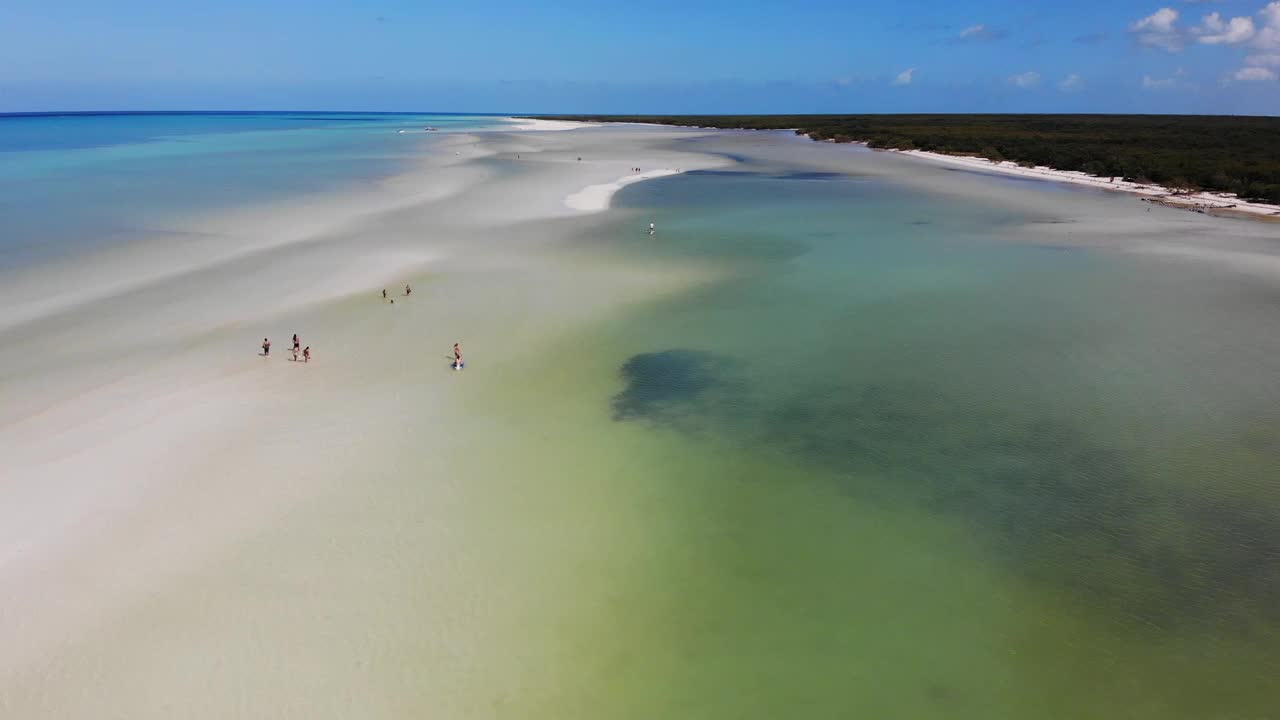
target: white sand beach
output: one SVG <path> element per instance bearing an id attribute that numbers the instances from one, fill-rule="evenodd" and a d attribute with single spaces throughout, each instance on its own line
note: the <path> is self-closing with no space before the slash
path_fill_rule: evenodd
<path id="1" fill-rule="evenodd" d="M 949 521 L 929 531 L 803 471 L 775 485 L 759 458 L 613 419 L 622 365 L 637 352 L 686 346 L 737 322 L 746 350 L 756 352 L 761 315 L 774 315 L 773 331 L 798 322 L 773 300 L 780 287 L 814 307 L 807 277 L 866 295 L 805 332 L 849 338 L 842 365 L 889 351 L 905 316 L 892 316 L 878 332 L 830 331 L 898 296 L 917 317 L 948 287 L 987 288 L 955 272 L 965 253 L 1017 248 L 1006 278 L 1020 281 L 1025 268 L 1075 267 L 1105 265 L 1084 253 L 1043 252 L 1101 246 L 1181 265 L 1196 263 L 1272 284 L 1280 276 L 1269 226 L 1154 208 L 1149 214 L 1120 197 L 943 171 L 935 162 L 782 136 L 645 126 L 571 127 L 443 134 L 406 172 L 329 193 L 186 218 L 177 229 L 0 276 L 0 718 L 393 718 L 594 717 L 625 687 L 633 704 L 677 684 L 681 691 L 653 699 L 654 717 L 712 693 L 718 706 L 739 702 L 743 678 L 773 676 L 780 658 L 807 658 L 829 636 L 847 653 L 851 637 L 909 654 L 916 643 L 882 621 L 887 593 L 863 593 L 868 575 L 925 608 L 939 595 L 915 590 L 948 567 L 960 597 L 980 600 L 960 624 L 948 603 L 918 614 L 949 639 L 947 659 L 985 657 L 1000 673 L 1027 668 L 1008 648 L 1042 649 L 1041 636 L 1079 643 L 1078 625 L 1051 605 L 1033 631 L 1005 632 L 1013 590 L 989 602 L 1004 566 L 954 564 L 979 546 Z M 618 191 L 645 180 L 729 164 L 744 162 L 699 220 L 722 215 L 748 182 L 765 182 L 799 204 L 787 225 L 754 234 L 764 216 L 745 197 L 741 225 L 699 234 L 647 236 L 648 216 L 615 203 Z M 888 704 L 937 702 L 911 672 L 881 695 Z M 882 287 L 875 255 L 921 252 L 906 275 Z M 875 252 L 814 263 L 792 230 L 810 241 Z M 669 312 L 680 301 L 720 293 L 719 311 Z M 744 647 L 758 649 L 758 665 L 721 670 Z M 666 313 L 673 324 L 638 342 L 631 335 Z M 821 686 L 843 699 L 850 679 L 821 675 Z M 832 559 L 808 575 L 785 574 L 824 552 Z M 314 354 L 307 364 L 289 358 L 292 333 Z M 807 197 L 832 190 L 817 226 Z M 880 570 L 857 552 L 895 548 Z M 831 573 L 844 574 L 849 595 L 828 592 Z M 1089 671 L 1089 647 L 1061 662 Z M 771 281 L 743 295 L 743 279 L 759 273 Z M 455 341 L 468 361 L 464 371 L 449 368 Z M 826 512 L 818 521 L 796 509 L 811 502 Z M 796 544 L 790 522 L 816 533 Z M 721 177 L 687 177 L 671 182 L 720 183 Z M 726 622 L 725 604 L 748 610 Z M 936 234 L 927 254 L 918 231 Z M 807 617 L 815 597 L 826 614 Z"/>
<path id="2" fill-rule="evenodd" d="M 1181 192 L 1154 184 L 1144 184 L 1117 178 L 1104 178 L 1077 171 L 1065 171 L 1042 166 L 1024 167 L 1012 161 L 995 162 L 981 157 L 951 155 L 917 150 L 893 151 L 894 153 L 928 160 L 978 172 L 988 172 L 1027 178 L 1072 184 L 1139 195 L 1146 199 L 1176 208 L 1271 219 L 1280 219 L 1280 207 L 1263 203 L 1245 201 L 1230 193 L 1210 192 Z"/>
<path id="3" fill-rule="evenodd" d="M 477 593 L 505 592 L 483 563 L 457 565 L 476 546 L 456 487 L 451 448 L 483 441 L 485 423 L 464 410 L 479 387 L 503 387 L 517 368 L 539 363 L 564 335 L 638 299 L 658 297 L 707 280 L 706 271 L 670 272 L 559 258 L 562 241 L 593 230 L 565 200 L 587 193 L 600 208 L 608 205 L 608 189 L 645 178 L 625 175 L 631 166 L 711 166 L 720 159 L 667 149 L 677 130 L 578 129 L 574 132 L 477 133 L 450 138 L 414 170 L 364 189 L 190 220 L 194 240 L 179 247 L 143 237 L 121 248 L 13 273 L 0 286 L 0 583 L 0 707 L 6 717 L 171 717 L 152 693 L 186 698 L 183 717 L 246 716 L 238 698 L 256 697 L 253 717 L 370 717 L 379 693 L 371 686 L 327 687 L 317 678 L 349 675 L 334 662 L 370 663 L 399 643 L 395 628 L 420 611 L 461 617 L 474 612 Z M 340 539 L 323 519 L 373 502 L 360 488 L 396 482 L 413 463 L 422 463 L 431 507 L 411 519 L 413 531 Z M 413 554 L 450 572 L 449 588 L 423 589 L 432 599 L 395 589 L 403 574 L 371 564 L 394 544 L 426 534 L 433 539 Z M 507 621 L 489 614 L 483 623 L 451 622 L 452 631 L 478 634 L 473 641 L 445 643 L 441 653 L 474 652 Z M 443 669 L 413 692 L 436 693 L 444 717 L 470 701 Z M 310 363 L 291 361 L 288 340 L 295 331 L 314 354 Z M 324 565 L 326 578 L 297 596 L 289 586 Z M 448 370 L 448 353 L 460 341 L 469 363 L 463 374 Z M 332 626 L 326 619 L 334 612 L 369 614 L 360 622 Z M 274 344 L 269 358 L 258 355 L 264 336 Z M 495 173 L 493 162 L 506 162 L 513 172 Z"/>
<path id="4" fill-rule="evenodd" d="M 507 118 L 509 122 L 513 123 L 511 130 L 525 132 L 556 131 L 579 129 L 590 127 L 599 127 L 597 123 L 529 118 Z"/>
<path id="5" fill-rule="evenodd" d="M 677 169 L 663 168 L 624 176 L 612 182 L 592 185 L 570 195 L 565 198 L 565 205 L 570 208 L 586 212 L 596 212 L 608 209 L 613 196 L 625 186 L 646 180 L 678 174 L 683 170 Z"/>

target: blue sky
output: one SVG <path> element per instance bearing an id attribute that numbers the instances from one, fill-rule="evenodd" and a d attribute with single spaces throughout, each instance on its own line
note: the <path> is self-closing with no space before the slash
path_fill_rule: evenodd
<path id="1" fill-rule="evenodd" d="M 349 109 L 489 112 L 1166 112 L 1280 114 L 1280 0 L 1159 0 L 1155 2 L 1083 0 L 1054 4 L 985 0 L 902 3 L 652 0 L 646 2 L 501 0 L 458 3 L 398 0 L 341 3 L 328 0 L 224 0 L 198 3 L 91 0 L 6 0 L 0 6 L 0 111 L 120 109 Z"/>

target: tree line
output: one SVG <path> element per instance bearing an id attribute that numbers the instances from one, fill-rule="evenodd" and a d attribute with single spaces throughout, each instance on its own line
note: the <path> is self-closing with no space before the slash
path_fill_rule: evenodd
<path id="1" fill-rule="evenodd" d="M 635 122 L 728 129 L 790 130 L 813 139 L 840 143 L 863 142 L 874 148 L 912 149 L 1017 162 L 1165 186 L 1182 191 L 1206 190 L 1232 192 L 1243 198 L 1280 204 L 1280 117 L 1131 115 L 987 115 L 911 114 L 907 115 L 730 115 L 678 116 L 564 115 L 554 119 L 606 122 Z"/>

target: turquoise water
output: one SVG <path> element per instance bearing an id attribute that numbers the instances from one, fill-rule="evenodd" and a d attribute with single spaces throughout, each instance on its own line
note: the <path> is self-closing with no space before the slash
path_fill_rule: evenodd
<path id="1" fill-rule="evenodd" d="M 328 646 L 317 685 L 347 699 L 351 684 L 374 682 L 405 716 L 427 714 L 451 693 L 477 699 L 475 717 L 543 717 L 1244 718 L 1274 718 L 1280 665 L 1280 321 L 1274 277 L 1069 243 L 1016 205 L 933 194 L 887 175 L 843 175 L 743 158 L 737 166 L 627 186 L 614 213 L 594 222 L 563 221 L 563 262 L 531 264 L 529 297 L 496 288 L 482 314 L 518 318 L 538 311 L 541 284 L 574 286 L 584 273 L 622 268 L 704 269 L 715 279 L 657 301 L 635 303 L 586 329 L 545 316 L 528 322 L 555 347 L 527 363 L 479 362 L 451 378 L 467 403 L 451 421 L 444 457 L 423 456 L 415 423 L 438 401 L 414 369 L 393 391 L 404 442 L 388 477 L 353 470 L 342 512 L 292 516 L 301 533 L 281 556 L 263 553 L 263 578 L 292 577 L 282 609 L 318 595 L 329 599 L 322 630 L 282 622 L 301 639 L 360 638 Z M 345 186 L 396 171 L 432 138 L 394 130 L 448 119 L 378 115 L 374 118 L 157 118 L 113 135 L 109 121 L 72 148 L 52 133 L 7 156 L 28 167 L 6 177 L 3 262 L 30 261 L 132 238 L 165 217 Z M 1139 203 L 1040 186 L 1065 223 L 1098 216 L 1131 221 Z M 1261 225 L 1215 221 L 1181 231 L 1209 247 L 1276 237 Z M 204 659 L 185 642 L 193 613 L 161 620 L 176 657 L 142 651 L 163 665 Z M 462 273 L 425 278 L 413 296 L 444 304 L 475 289 Z M 248 650 L 290 664 L 303 644 L 264 647 L 239 615 L 223 619 Z M 359 425 L 326 395 L 300 413 L 332 413 L 337 428 Z M 239 688 L 240 697 L 276 697 L 270 674 Z M 372 646 L 379 662 L 363 666 L 340 653 Z M 341 311 L 368 324 L 368 303 L 353 297 Z M 1117 231 L 1110 243 L 1122 250 L 1142 235 Z M 994 196 L 1013 183 L 973 177 Z M 432 543 L 465 550 L 441 562 Z M 147 685 L 140 697 L 181 691 Z M 490 121 L 457 118 L 460 129 Z M 295 557 L 310 571 L 289 575 Z M 217 585 L 229 597 L 252 591 Z M 393 625 L 391 639 L 368 639 Z"/>
<path id="2" fill-rule="evenodd" d="M 682 712 L 704 717 L 817 716 L 1271 718 L 1280 674 L 1280 442 L 1279 335 L 1271 282 L 1192 265 L 1051 243 L 1015 211 L 919 193 L 880 179 L 779 171 L 745 164 L 730 172 L 704 172 L 633 186 L 618 196 L 627 218 L 611 248 L 620 261 L 655 260 L 727 270 L 728 279 L 632 314 L 580 341 L 616 357 L 612 381 L 591 388 L 600 411 L 611 416 L 620 472 L 662 498 L 650 529 L 649 581 L 608 614 L 623 672 L 603 663 L 594 682 L 614 694 L 625 716 Z M 1061 212 L 1095 212 L 1093 196 L 1066 193 Z M 631 230 L 641 219 L 659 224 L 655 239 Z"/>
<path id="3" fill-rule="evenodd" d="M 0 115 L 0 268 L 59 257 L 134 239 L 163 235 L 170 219 L 232 207 L 263 205 L 298 195 L 335 190 L 394 174 L 415 159 L 438 134 L 423 131 L 429 125 L 442 133 L 499 126 L 499 118 L 478 116 L 341 113 L 145 113 L 133 114 Z"/>

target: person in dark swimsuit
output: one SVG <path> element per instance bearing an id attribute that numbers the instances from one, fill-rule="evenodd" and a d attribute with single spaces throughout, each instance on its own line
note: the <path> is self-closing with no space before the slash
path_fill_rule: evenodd
<path id="1" fill-rule="evenodd" d="M 264 338 L 262 345 L 263 356 L 269 356 L 270 348 L 270 343 L 268 338 Z"/>
<path id="2" fill-rule="evenodd" d="M 462 355 L 460 349 L 460 345 L 456 342 L 453 347 L 454 357 L 454 369 L 461 368 L 462 364 Z"/>
<path id="3" fill-rule="evenodd" d="M 304 363 L 309 363 L 311 355 L 309 346 L 307 346 L 302 353 L 304 359 Z"/>

